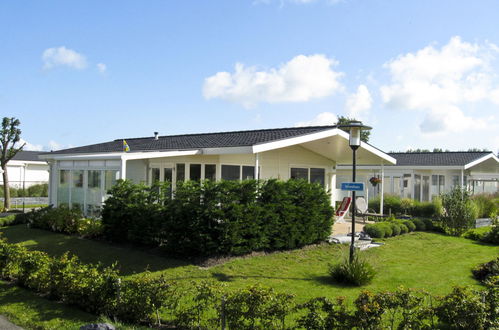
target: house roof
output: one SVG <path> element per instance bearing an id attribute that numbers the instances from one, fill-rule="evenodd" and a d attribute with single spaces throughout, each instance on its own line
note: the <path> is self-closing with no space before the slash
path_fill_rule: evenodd
<path id="1" fill-rule="evenodd" d="M 12 160 L 19 161 L 33 161 L 40 162 L 40 160 L 38 157 L 39 155 L 43 153 L 44 152 L 34 151 L 28 151 L 20 150 L 12 159 Z"/>
<path id="2" fill-rule="evenodd" d="M 492 152 L 420 152 L 416 153 L 387 153 L 397 160 L 397 166 L 464 166 L 488 155 L 493 154 Z"/>
<path id="3" fill-rule="evenodd" d="M 123 140 L 126 140 L 131 152 L 183 150 L 206 148 L 240 147 L 251 146 L 291 138 L 336 128 L 336 126 L 315 126 L 313 127 L 301 127 L 239 131 L 208 133 L 161 136 L 156 140 L 154 137 L 131 138 L 127 138 L 96 144 L 55 151 L 48 154 L 67 154 L 90 153 L 98 153 L 119 152 L 123 151 Z"/>

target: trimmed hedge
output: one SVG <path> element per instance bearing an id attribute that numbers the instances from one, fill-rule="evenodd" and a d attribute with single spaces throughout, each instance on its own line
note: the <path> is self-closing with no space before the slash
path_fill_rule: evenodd
<path id="1" fill-rule="evenodd" d="M 110 191 L 111 196 L 107 199 L 102 211 L 102 222 L 104 226 L 104 235 L 112 241 L 127 242 L 155 247 L 159 246 L 168 253 L 184 256 L 202 256 L 226 254 L 238 255 L 260 250 L 275 250 L 295 248 L 325 240 L 330 234 L 333 221 L 333 209 L 330 204 L 330 198 L 321 185 L 308 183 L 302 180 L 290 180 L 285 182 L 276 180 L 260 181 L 249 180 L 240 182 L 236 181 L 211 181 L 178 183 L 172 199 L 169 187 L 165 184 L 150 187 L 134 184 L 128 181 L 119 181 Z"/>
<path id="2" fill-rule="evenodd" d="M 393 220 L 377 222 L 378 223 L 367 224 L 364 226 L 364 230 L 370 237 L 375 238 L 385 238 L 398 235 L 403 234 L 414 231 L 422 231 L 429 230 L 433 229 L 433 222 L 429 219 L 419 219 L 415 219 L 407 220 L 401 220 L 397 219 Z"/>

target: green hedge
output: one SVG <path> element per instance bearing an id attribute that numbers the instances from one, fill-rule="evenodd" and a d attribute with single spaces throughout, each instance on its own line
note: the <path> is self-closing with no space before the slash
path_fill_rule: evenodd
<path id="1" fill-rule="evenodd" d="M 11 197 L 48 197 L 48 183 L 43 183 L 45 184 L 36 184 L 28 187 L 24 189 L 20 188 L 15 188 L 11 187 L 9 188 L 10 196 Z M 4 197 L 3 185 L 0 185 L 0 197 Z"/>
<path id="2" fill-rule="evenodd" d="M 330 204 L 330 197 L 320 185 L 307 183 L 301 180 L 290 180 L 285 182 L 276 180 L 260 181 L 249 180 L 240 182 L 232 181 L 211 181 L 178 183 L 172 199 L 169 187 L 165 184 L 151 187 L 134 184 L 128 181 L 119 181 L 110 191 L 110 196 L 106 201 L 102 211 L 102 218 L 105 236 L 112 241 L 128 242 L 162 248 L 169 253 L 185 256 L 203 256 L 221 254 L 242 254 L 258 250 L 275 250 L 296 248 L 324 240 L 330 235 L 333 219 L 333 209 Z"/>
<path id="3" fill-rule="evenodd" d="M 351 306 L 342 297 L 334 300 L 324 297 L 313 298 L 299 305 L 295 304 L 293 295 L 277 292 L 270 288 L 255 285 L 240 289 L 228 290 L 221 283 L 207 282 L 196 282 L 186 287 L 180 287 L 162 277 L 153 276 L 147 272 L 126 280 L 120 277 L 115 268 L 81 263 L 77 257 L 66 254 L 59 257 L 52 257 L 41 251 L 29 251 L 26 247 L 0 240 L 0 277 L 37 292 L 45 297 L 78 307 L 96 315 L 101 315 L 128 323 L 161 326 L 168 328 L 193 329 L 378 329 L 386 328 L 397 329 L 427 329 L 431 328 L 460 329 L 493 329 L 499 327 L 497 304 L 499 297 L 498 283 L 489 276 L 489 267 L 484 276 L 489 278 L 484 291 L 475 291 L 469 288 L 455 287 L 451 293 L 443 297 L 433 297 L 421 291 L 401 288 L 393 292 L 378 292 L 362 291 Z"/>
<path id="4" fill-rule="evenodd" d="M 375 238 L 385 238 L 398 235 L 403 234 L 414 231 L 428 231 L 433 229 L 433 224 L 431 220 L 427 219 L 420 219 L 416 218 L 409 220 L 402 220 L 398 219 L 386 221 L 376 222 L 378 223 L 367 224 L 364 226 L 364 230 L 370 237 Z"/>
<path id="5" fill-rule="evenodd" d="M 442 212 L 442 206 L 440 198 L 436 198 L 431 202 L 419 202 L 419 201 L 407 198 L 402 198 L 396 195 L 384 194 L 384 213 L 387 214 L 390 212 L 393 214 L 408 214 L 415 217 L 438 218 Z M 380 212 L 380 197 L 378 196 L 369 201 L 369 208 L 374 210 L 376 213 Z"/>

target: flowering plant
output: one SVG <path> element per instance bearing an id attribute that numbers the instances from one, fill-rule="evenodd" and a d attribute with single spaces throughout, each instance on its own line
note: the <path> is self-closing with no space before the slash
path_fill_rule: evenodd
<path id="1" fill-rule="evenodd" d="M 369 180 L 372 185 L 375 186 L 383 181 L 382 180 L 382 179 L 378 177 L 374 177 L 374 176 L 369 179 Z"/>

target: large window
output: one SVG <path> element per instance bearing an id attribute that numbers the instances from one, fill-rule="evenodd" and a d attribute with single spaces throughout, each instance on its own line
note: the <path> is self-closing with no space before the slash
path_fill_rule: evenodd
<path id="1" fill-rule="evenodd" d="M 59 173 L 59 182 L 57 190 L 57 196 L 58 204 L 60 205 L 64 205 L 68 206 L 69 205 L 70 197 L 70 171 L 68 170 L 60 170 Z"/>
<path id="2" fill-rule="evenodd" d="M 254 179 L 255 167 L 253 166 L 242 166 L 242 179 L 245 180 L 250 180 Z"/>
<path id="3" fill-rule="evenodd" d="M 190 170 L 189 179 L 195 181 L 200 182 L 201 178 L 201 164 L 190 164 L 189 168 Z"/>
<path id="4" fill-rule="evenodd" d="M 91 216 L 97 216 L 99 215 L 102 202 L 102 195 L 101 186 L 102 188 L 101 171 L 99 170 L 90 170 L 87 172 L 88 180 L 88 186 L 86 196 L 86 204 L 87 214 Z"/>
<path id="5" fill-rule="evenodd" d="M 421 201 L 421 176 L 416 174 L 414 176 L 414 197 L 412 197 L 416 200 Z"/>
<path id="6" fill-rule="evenodd" d="M 176 164 L 176 180 L 177 182 L 184 181 L 185 179 L 185 164 Z"/>
<path id="7" fill-rule="evenodd" d="M 84 191 L 83 187 L 84 181 L 84 170 L 73 170 L 72 175 L 71 198 L 71 207 L 78 208 L 80 208 L 83 212 L 84 200 Z"/>
<path id="8" fill-rule="evenodd" d="M 240 166 L 238 165 L 222 165 L 221 168 L 221 176 L 222 180 L 240 180 Z"/>
<path id="9" fill-rule="evenodd" d="M 306 168 L 292 167 L 290 170 L 290 179 L 303 180 L 313 183 L 318 183 L 323 186 L 325 186 L 325 168 Z"/>
<path id="10" fill-rule="evenodd" d="M 204 165 L 205 169 L 205 179 L 215 181 L 216 179 L 216 165 L 212 164 L 206 164 Z"/>

